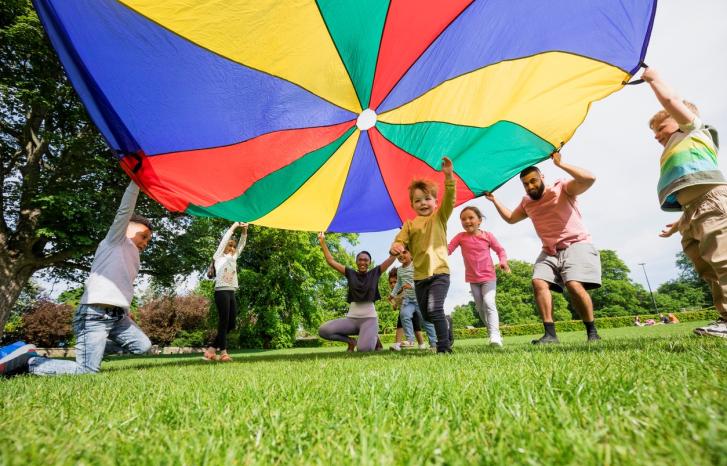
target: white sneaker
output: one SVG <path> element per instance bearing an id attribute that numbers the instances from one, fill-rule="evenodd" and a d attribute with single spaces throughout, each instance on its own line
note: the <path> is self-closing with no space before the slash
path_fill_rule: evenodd
<path id="1" fill-rule="evenodd" d="M 419 344 L 418 347 L 421 350 L 425 350 L 429 348 L 429 346 L 425 343 L 421 343 L 423 344 Z"/>
<path id="2" fill-rule="evenodd" d="M 391 345 L 389 349 L 393 351 L 401 351 L 401 347 L 400 343 L 395 343 Z"/>
<path id="3" fill-rule="evenodd" d="M 490 341 L 490 345 L 496 347 L 503 347 L 503 344 L 502 340 L 496 339 L 494 339 Z"/>
<path id="4" fill-rule="evenodd" d="M 721 319 L 721 318 L 716 321 L 710 324 L 703 327 L 695 328 L 694 333 L 701 336 L 715 336 L 720 337 L 727 338 L 727 320 Z"/>

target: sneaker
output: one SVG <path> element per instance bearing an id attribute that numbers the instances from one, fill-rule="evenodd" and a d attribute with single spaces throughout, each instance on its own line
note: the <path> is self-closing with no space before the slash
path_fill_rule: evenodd
<path id="1" fill-rule="evenodd" d="M 31 344 L 26 344 L 23 342 L 17 342 L 10 345 L 0 348 L 0 375 L 5 376 L 10 376 L 20 374 L 28 371 L 28 362 L 32 357 L 36 357 L 36 347 Z"/>
<path id="2" fill-rule="evenodd" d="M 710 324 L 703 327 L 695 328 L 694 333 L 701 336 L 715 336 L 720 337 L 727 338 L 727 320 L 721 318 L 716 321 Z"/>
<path id="3" fill-rule="evenodd" d="M 550 344 L 558 344 L 560 343 L 557 337 L 553 337 L 547 334 L 546 334 L 541 337 L 542 338 L 536 339 L 531 341 L 531 343 L 535 345 Z"/>
<path id="4" fill-rule="evenodd" d="M 423 343 L 418 345 L 418 349 L 422 350 L 426 350 L 430 347 L 425 343 Z"/>
<path id="5" fill-rule="evenodd" d="M 502 348 L 503 346 L 502 340 L 495 339 L 490 341 L 490 345 L 494 347 L 497 347 Z"/>
<path id="6" fill-rule="evenodd" d="M 400 343 L 395 343 L 391 345 L 389 349 L 392 351 L 401 351 L 402 348 Z"/>
<path id="7" fill-rule="evenodd" d="M 592 342 L 596 342 L 601 340 L 600 336 L 596 333 L 592 333 L 594 334 L 587 334 L 587 342 L 592 343 Z"/>
<path id="8" fill-rule="evenodd" d="M 412 342 L 408 341 L 402 341 L 401 344 L 402 349 L 405 348 L 412 348 L 416 345 Z"/>
<path id="9" fill-rule="evenodd" d="M 0 348 L 0 363 L 3 363 L 7 357 L 13 354 L 14 352 L 23 347 L 26 346 L 26 343 L 22 341 L 17 341 L 17 342 L 1 347 Z"/>

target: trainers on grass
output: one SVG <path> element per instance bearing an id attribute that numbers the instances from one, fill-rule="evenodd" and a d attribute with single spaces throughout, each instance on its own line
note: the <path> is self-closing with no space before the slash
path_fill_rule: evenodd
<path id="1" fill-rule="evenodd" d="M 600 336 L 596 333 L 595 332 L 591 334 L 587 334 L 587 342 L 592 343 L 592 342 L 596 342 L 601 340 Z"/>
<path id="2" fill-rule="evenodd" d="M 395 343 L 391 345 L 389 349 L 392 351 L 401 351 L 402 348 L 400 343 Z"/>
<path id="3" fill-rule="evenodd" d="M 28 371 L 28 362 L 32 357 L 36 357 L 36 347 L 31 344 L 26 344 L 23 342 L 17 342 L 10 345 L 0 348 L 0 375 L 5 376 L 10 376 L 20 374 Z"/>
<path id="4" fill-rule="evenodd" d="M 535 345 L 550 344 L 558 344 L 560 343 L 557 337 L 553 337 L 547 334 L 544 334 L 541 338 L 537 339 L 531 341 L 531 343 Z"/>
<path id="5" fill-rule="evenodd" d="M 703 327 L 695 328 L 694 333 L 701 336 L 715 336 L 720 337 L 727 338 L 727 320 L 721 318 L 716 321 L 710 324 Z"/>

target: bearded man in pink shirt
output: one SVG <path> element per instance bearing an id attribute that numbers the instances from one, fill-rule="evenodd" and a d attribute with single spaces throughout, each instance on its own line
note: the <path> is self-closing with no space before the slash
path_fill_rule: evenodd
<path id="1" fill-rule="evenodd" d="M 551 290 L 562 292 L 564 285 L 572 299 L 572 303 L 584 322 L 588 342 L 600 340 L 595 326 L 592 301 L 587 290 L 601 287 L 601 267 L 599 253 L 592 243 L 590 235 L 583 224 L 581 214 L 577 207 L 576 197 L 589 189 L 596 178 L 587 170 L 564 163 L 559 152 L 554 152 L 551 157 L 555 165 L 573 177 L 569 180 L 561 179 L 551 185 L 545 186 L 544 177 L 538 168 L 533 166 L 524 169 L 519 175 L 527 194 L 513 211 L 506 208 L 489 192 L 484 197 L 493 202 L 499 214 L 506 222 L 513 224 L 530 217 L 543 246 L 534 266 L 532 283 L 536 303 L 542 317 L 545 333 L 540 339 L 532 340 L 533 344 L 559 343 L 552 315 L 552 301 Z"/>

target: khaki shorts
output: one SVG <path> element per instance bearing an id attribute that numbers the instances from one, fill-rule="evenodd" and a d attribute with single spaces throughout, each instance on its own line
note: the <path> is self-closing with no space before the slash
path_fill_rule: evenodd
<path id="1" fill-rule="evenodd" d="M 563 250 L 557 251 L 556 255 L 549 255 L 543 251 L 536 260 L 533 272 L 533 279 L 541 279 L 549 283 L 551 290 L 562 293 L 566 282 L 571 281 L 580 282 L 587 290 L 601 287 L 601 266 L 599 253 L 592 243 L 575 243 Z"/>

